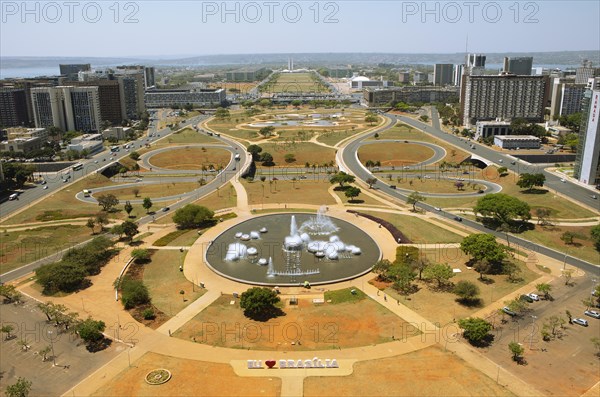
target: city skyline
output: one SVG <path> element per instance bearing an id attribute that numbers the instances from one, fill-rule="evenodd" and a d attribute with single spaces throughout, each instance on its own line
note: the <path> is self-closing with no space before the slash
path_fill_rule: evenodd
<path id="1" fill-rule="evenodd" d="M 584 1 L 571 2 L 557 1 L 523 2 L 392 2 L 388 1 L 290 2 L 195 2 L 191 1 L 161 2 L 142 1 L 108 3 L 81 2 L 67 8 L 66 3 L 42 2 L 21 3 L 15 2 L 2 2 L 0 36 L 1 56 L 14 56 L 177 57 L 224 54 L 377 52 L 394 53 L 523 52 L 539 52 L 569 50 L 594 50 L 600 47 L 600 25 L 596 17 L 600 11 L 598 2 Z M 581 29 L 556 29 L 561 26 L 579 26 Z M 69 45 L 65 46 L 65 37 L 69 37 Z"/>

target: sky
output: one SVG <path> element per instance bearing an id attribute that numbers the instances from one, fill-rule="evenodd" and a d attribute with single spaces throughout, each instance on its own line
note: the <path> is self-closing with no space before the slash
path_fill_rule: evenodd
<path id="1" fill-rule="evenodd" d="M 282 1 L 278 0 L 252 1 L 95 1 L 67 0 L 22 2 L 0 0 L 0 56 L 175 57 L 194 55 L 222 54 L 334 52 L 449 53 L 464 52 L 468 38 L 468 52 L 528 52 L 574 50 L 600 50 L 600 2 L 596 1 L 398 1 Z"/>

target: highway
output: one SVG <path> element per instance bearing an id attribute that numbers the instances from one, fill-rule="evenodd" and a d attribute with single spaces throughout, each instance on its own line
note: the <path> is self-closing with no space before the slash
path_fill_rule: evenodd
<path id="1" fill-rule="evenodd" d="M 341 170 L 351 173 L 366 184 L 366 179 L 371 177 L 371 173 L 358 161 L 357 151 L 363 140 L 392 127 L 395 123 L 391 124 L 376 131 L 372 131 L 367 134 L 362 134 L 349 141 L 339 149 L 336 155 L 336 159 Z M 568 255 L 563 252 L 557 251 L 510 234 L 511 247 L 517 246 L 526 251 L 539 253 L 594 274 L 600 277 L 600 253 L 598 263 L 590 263 Z M 462 139 L 443 132 L 424 123 L 405 117 L 385 114 L 389 117 L 399 120 L 416 128 L 424 130 L 442 140 L 458 145 L 465 145 Z M 583 201 L 586 205 L 598 203 L 589 197 L 589 191 L 576 185 L 561 183 L 558 177 L 558 185 L 562 194 L 571 196 L 569 186 L 577 187 L 574 196 L 586 200 L 586 196 L 590 201 Z M 503 158 L 508 167 L 512 158 L 488 149 L 481 145 L 477 145 L 477 155 L 493 162 Z M 492 234 L 505 240 L 506 234 L 491 230 L 479 223 L 466 219 L 461 219 L 461 223 L 479 232 Z M 398 200 L 407 202 L 407 195 L 385 184 L 375 185 L 374 188 Z M 457 222 L 456 215 L 443 211 L 438 211 L 432 206 L 425 203 L 418 203 L 417 207 L 427 211 L 433 212 L 451 222 Z"/>

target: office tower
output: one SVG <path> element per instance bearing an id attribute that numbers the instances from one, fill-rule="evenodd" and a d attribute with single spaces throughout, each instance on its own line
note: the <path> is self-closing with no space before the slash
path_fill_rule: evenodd
<path id="1" fill-rule="evenodd" d="M 33 108 L 35 124 L 37 128 L 44 128 L 54 126 L 59 128 L 64 131 L 72 130 L 85 132 L 96 131 L 100 130 L 101 117 L 98 91 L 98 87 L 88 87 L 59 86 L 55 87 L 38 87 L 31 90 Z"/>
<path id="2" fill-rule="evenodd" d="M 467 56 L 466 63 L 465 74 L 474 75 L 483 75 L 485 71 L 486 56 L 481 54 L 468 54 Z"/>
<path id="3" fill-rule="evenodd" d="M 10 127 L 23 126 L 28 124 L 27 105 L 25 94 L 25 90 L 22 88 L 0 87 L 0 127 Z"/>
<path id="4" fill-rule="evenodd" d="M 97 87 L 98 91 L 100 111 L 102 118 L 102 122 L 107 121 L 111 123 L 120 125 L 125 118 L 122 111 L 123 107 L 122 102 L 120 85 L 118 79 L 99 79 L 93 80 L 74 82 L 70 84 L 77 87 Z"/>
<path id="5" fill-rule="evenodd" d="M 550 114 L 552 117 L 557 118 L 560 116 L 566 116 L 575 113 L 581 112 L 581 102 L 586 89 L 586 84 L 575 84 L 573 78 L 554 78 L 553 80 L 551 97 Z"/>
<path id="6" fill-rule="evenodd" d="M 463 122 L 464 126 L 470 126 L 481 120 L 524 118 L 530 121 L 542 121 L 544 117 L 544 111 L 547 99 L 548 76 L 524 76 L 508 75 L 482 76 L 464 75 L 461 99 Z"/>
<path id="7" fill-rule="evenodd" d="M 600 78 L 594 78 L 589 80 L 582 103 L 582 121 L 579 136 L 579 141 L 575 166 L 574 171 L 574 177 L 583 183 L 590 185 L 596 185 L 600 184 L 600 125 L 599 121 L 600 113 Z"/>
<path id="8" fill-rule="evenodd" d="M 80 71 L 90 71 L 92 66 L 88 63 L 89 64 L 60 64 L 59 67 L 61 75 L 66 76 L 67 80 L 75 81 L 77 80 L 77 76 Z"/>
<path id="9" fill-rule="evenodd" d="M 451 84 L 453 79 L 453 64 L 435 64 L 434 66 L 433 81 L 434 85 L 438 85 L 442 86 Z"/>
<path id="10" fill-rule="evenodd" d="M 532 73 L 533 57 L 505 57 L 503 65 L 503 71 L 509 73 L 517 75 L 531 75 Z"/>
<path id="11" fill-rule="evenodd" d="M 453 84 L 456 86 L 460 87 L 461 85 L 462 77 L 465 71 L 465 65 L 459 64 L 455 65 L 454 64 L 453 75 Z"/>

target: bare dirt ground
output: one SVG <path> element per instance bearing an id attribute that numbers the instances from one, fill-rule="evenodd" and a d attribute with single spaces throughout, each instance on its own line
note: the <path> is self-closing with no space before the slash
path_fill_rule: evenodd
<path id="1" fill-rule="evenodd" d="M 418 332 L 404 321 L 382 306 L 370 299 L 366 299 L 352 303 L 314 305 L 310 299 L 299 299 L 297 306 L 286 305 L 284 309 L 285 314 L 264 322 L 254 321 L 245 317 L 238 301 L 229 295 L 224 295 L 176 332 L 174 336 L 184 339 L 219 346 L 268 350 L 309 350 L 356 347 L 391 341 L 393 336 L 397 338 L 415 336 Z M 234 299 L 236 304 L 230 304 Z"/>
<path id="2" fill-rule="evenodd" d="M 310 377 L 304 380 L 304 397 L 319 396 L 512 396 L 513 394 L 501 385 L 484 375 L 461 359 L 434 346 L 404 355 L 384 359 L 360 362 L 355 364 L 353 374 L 342 378 L 320 377 Z"/>
<path id="3" fill-rule="evenodd" d="M 202 361 L 187 360 L 170 357 L 154 353 L 147 353 L 140 359 L 132 364 L 131 368 L 122 372 L 113 379 L 108 384 L 96 391 L 95 396 L 235 396 L 279 396 L 281 389 L 281 380 L 277 378 L 269 378 L 241 377 L 237 376 L 229 365 L 210 363 Z M 150 385 L 145 382 L 144 377 L 149 371 L 160 368 L 168 369 L 172 374 L 172 378 L 163 385 Z"/>

